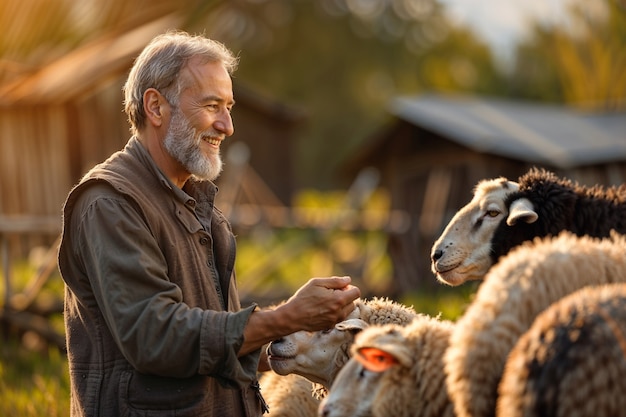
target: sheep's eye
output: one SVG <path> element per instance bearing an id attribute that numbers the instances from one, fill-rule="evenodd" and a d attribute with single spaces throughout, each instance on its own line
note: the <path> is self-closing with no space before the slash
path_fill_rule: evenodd
<path id="1" fill-rule="evenodd" d="M 364 368 L 372 372 L 381 372 L 386 370 L 392 366 L 398 363 L 398 360 L 392 355 L 380 349 L 368 347 L 363 347 L 358 350 L 355 357 Z"/>
<path id="2" fill-rule="evenodd" d="M 486 215 L 493 218 L 493 217 L 497 217 L 500 213 L 500 211 L 496 210 L 488 210 L 486 213 Z"/>

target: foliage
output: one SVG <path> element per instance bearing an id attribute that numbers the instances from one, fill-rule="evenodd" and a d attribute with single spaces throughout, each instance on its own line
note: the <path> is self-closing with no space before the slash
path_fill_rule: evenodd
<path id="1" fill-rule="evenodd" d="M 382 226 L 389 213 L 389 196 L 381 190 L 374 191 L 356 208 L 351 206 L 350 198 L 343 192 L 322 192 L 315 190 L 304 190 L 297 194 L 292 205 L 297 223 L 292 227 L 271 230 L 261 226 L 238 236 L 238 249 L 236 270 L 242 298 L 260 298 L 275 302 L 289 296 L 310 277 L 336 275 L 350 275 L 355 283 L 367 293 L 384 293 L 389 286 L 392 275 L 392 264 L 386 252 L 386 235 Z"/>
<path id="2" fill-rule="evenodd" d="M 443 286 L 433 292 L 423 293 L 413 292 L 405 294 L 397 300 L 407 305 L 412 305 L 416 311 L 433 316 L 439 316 L 443 319 L 451 320 L 455 320 L 460 317 L 471 302 L 477 290 L 479 282 L 469 282 L 460 287 L 451 287 Z"/>
<path id="3" fill-rule="evenodd" d="M 610 110 L 623 109 L 626 104 L 626 51 L 623 46 L 626 35 L 626 8 L 621 1 L 611 0 L 601 0 L 592 4 L 587 2 L 573 3 L 568 14 L 569 25 L 549 26 L 535 23 L 531 37 L 519 45 L 516 55 L 516 63 L 511 76 L 511 95 L 539 100 L 566 103 L 596 110 Z"/>

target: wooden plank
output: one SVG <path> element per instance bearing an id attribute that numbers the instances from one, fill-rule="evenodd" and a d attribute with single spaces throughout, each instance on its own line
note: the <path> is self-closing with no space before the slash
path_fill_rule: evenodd
<path id="1" fill-rule="evenodd" d="M 0 214 L 0 234 L 23 234 L 27 233 L 36 234 L 55 234 L 61 231 L 62 220 L 60 216 L 46 216 L 24 215 L 4 215 Z"/>

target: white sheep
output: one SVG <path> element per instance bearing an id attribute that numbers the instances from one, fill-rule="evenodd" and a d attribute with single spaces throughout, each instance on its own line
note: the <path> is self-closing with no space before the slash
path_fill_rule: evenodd
<path id="1" fill-rule="evenodd" d="M 578 417 L 625 416 L 626 409 L 626 284 L 614 284 L 598 287 L 587 287 L 562 299 L 548 308 L 537 317 L 529 331 L 525 333 L 512 350 L 507 361 L 499 389 L 496 411 L 498 417 L 516 417 L 540 415 Z"/>
<path id="2" fill-rule="evenodd" d="M 326 389 L 330 387 L 337 373 L 349 358 L 349 349 L 354 339 L 355 334 L 371 324 L 381 324 L 392 323 L 404 325 L 410 322 L 417 314 L 413 308 L 386 298 L 375 298 L 369 300 L 359 299 L 355 301 L 355 308 L 345 321 L 340 322 L 332 329 L 315 332 L 300 331 L 271 342 L 267 349 L 269 362 L 272 370 L 281 375 L 293 373 L 301 375 L 319 385 L 314 387 L 315 396 L 323 396 Z"/>
<path id="3" fill-rule="evenodd" d="M 557 177 L 553 173 L 533 168 L 516 182 L 502 178 L 480 181 L 475 189 L 473 199 L 456 213 L 438 239 L 434 242 L 431 252 L 431 268 L 437 279 L 444 283 L 455 286 L 470 280 L 483 279 L 489 268 L 514 247 L 533 238 L 557 234 L 562 231 L 569 231 L 581 236 L 608 237 L 611 230 L 626 234 L 626 183 L 618 188 L 585 187 Z"/>
<path id="4" fill-rule="evenodd" d="M 312 386 L 311 381 L 301 376 L 294 374 L 284 375 L 279 375 L 270 370 L 262 373 L 259 379 L 259 383 L 263 397 L 269 408 L 269 412 L 264 416 L 271 417 L 315 417 L 321 400 L 312 395 Z"/>
<path id="5" fill-rule="evenodd" d="M 454 417 L 453 405 L 447 394 L 443 364 L 443 355 L 447 347 L 453 326 L 451 322 L 419 314 L 409 325 L 401 326 L 392 324 L 369 327 L 358 334 L 352 347 L 352 359 L 341 369 L 319 409 L 319 417 L 381 417 L 385 416 L 394 417 L 416 416 L 425 417 Z"/>
<path id="6" fill-rule="evenodd" d="M 521 245 L 504 257 L 490 270 L 464 314 L 457 320 L 449 348 L 444 358 L 447 377 L 447 386 L 459 417 L 494 416 L 497 390 L 507 356 L 522 334 L 528 330 L 536 316 L 551 304 L 577 290 L 589 285 L 599 285 L 626 281 L 626 237 L 613 234 L 611 238 L 599 239 L 586 236 L 580 238 L 565 232 L 554 238 L 539 238 Z"/>

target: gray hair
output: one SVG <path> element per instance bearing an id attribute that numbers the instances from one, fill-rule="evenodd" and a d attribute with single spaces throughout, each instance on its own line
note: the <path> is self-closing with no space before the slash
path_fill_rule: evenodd
<path id="1" fill-rule="evenodd" d="M 169 31 L 154 38 L 144 49 L 136 59 L 123 88 L 125 96 L 125 109 L 131 128 L 131 132 L 136 135 L 146 124 L 146 116 L 143 106 L 143 95 L 148 88 L 156 88 L 173 105 L 177 105 L 180 92 L 185 87 L 178 76 L 190 58 L 198 56 L 208 62 L 221 62 L 231 76 L 237 68 L 238 58 L 220 42 L 198 35 L 193 35 L 180 31 Z"/>

